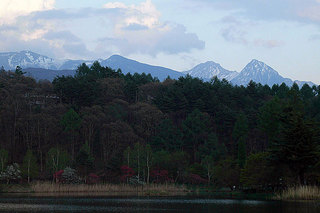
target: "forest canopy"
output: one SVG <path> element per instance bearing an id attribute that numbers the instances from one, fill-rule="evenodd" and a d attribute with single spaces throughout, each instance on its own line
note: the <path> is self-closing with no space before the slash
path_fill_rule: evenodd
<path id="1" fill-rule="evenodd" d="M 15 72 L 1 70 L 0 76 L 0 164 L 2 173 L 10 165 L 17 163 L 22 166 L 23 177 L 30 179 L 52 179 L 52 175 L 62 169 L 69 167 L 76 169 L 80 177 L 86 178 L 90 173 L 95 173 L 105 181 L 112 182 L 127 181 L 132 175 L 145 182 L 209 183 L 224 186 L 266 187 L 286 184 L 305 183 L 319 184 L 320 178 L 319 144 L 320 100 L 320 87 L 304 84 L 301 89 L 295 84 L 290 87 L 284 84 L 271 87 L 251 82 L 246 86 L 234 86 L 227 81 L 214 78 L 209 82 L 187 76 L 174 80 L 169 77 L 162 82 L 148 74 L 124 74 L 119 70 L 114 70 L 95 62 L 90 68 L 85 63 L 78 67 L 76 75 L 56 77 L 52 83 L 44 80 L 37 82 L 29 77 L 25 77 L 20 69 Z"/>

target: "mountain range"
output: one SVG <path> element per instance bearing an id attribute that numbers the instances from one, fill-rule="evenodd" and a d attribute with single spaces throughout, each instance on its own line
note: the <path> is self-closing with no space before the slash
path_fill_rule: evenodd
<path id="1" fill-rule="evenodd" d="M 202 63 L 187 71 L 180 72 L 163 67 L 150 65 L 142 63 L 118 55 L 114 55 L 106 59 L 98 59 L 98 60 L 102 66 L 107 66 L 113 69 L 121 69 L 124 74 L 129 73 L 150 73 L 153 77 L 157 77 L 161 81 L 165 79 L 169 76 L 174 79 L 187 75 L 199 78 L 207 81 L 211 79 L 215 76 L 220 79 L 225 79 L 235 85 L 247 85 L 251 80 L 257 83 L 270 85 L 285 83 L 290 87 L 294 82 L 301 86 L 306 83 L 311 86 L 315 84 L 311 82 L 299 81 L 294 81 L 288 78 L 284 78 L 274 69 L 262 62 L 254 59 L 240 72 L 234 71 L 230 71 L 224 68 L 219 64 L 212 61 Z M 74 75 L 76 69 L 80 64 L 85 63 L 89 66 L 95 61 L 93 60 L 58 60 L 29 51 L 23 51 L 19 52 L 14 52 L 0 53 L 0 66 L 3 66 L 7 70 L 14 70 L 18 65 L 26 72 L 26 76 L 33 76 L 36 80 L 45 79 L 52 81 L 56 76 L 69 75 Z"/>

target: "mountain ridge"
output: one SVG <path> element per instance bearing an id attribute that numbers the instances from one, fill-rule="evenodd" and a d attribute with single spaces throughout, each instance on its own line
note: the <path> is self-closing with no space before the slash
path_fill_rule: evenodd
<path id="1" fill-rule="evenodd" d="M 38 80 L 43 79 L 53 80 L 55 76 L 67 75 L 74 75 L 75 71 L 74 71 L 80 64 L 85 63 L 89 66 L 95 61 L 99 61 L 102 66 L 107 66 L 113 69 L 121 69 L 124 74 L 129 73 L 146 73 L 158 78 L 162 81 L 169 76 L 174 79 L 188 75 L 199 78 L 205 81 L 209 81 L 216 75 L 220 80 L 225 79 L 236 85 L 247 85 L 252 80 L 257 83 L 266 84 L 270 86 L 277 84 L 285 83 L 289 86 L 296 82 L 300 87 L 306 83 L 311 86 L 316 84 L 310 81 L 294 81 L 288 78 L 283 77 L 274 69 L 263 62 L 256 59 L 254 59 L 243 68 L 241 72 L 227 70 L 218 63 L 211 61 L 204 62 L 199 64 L 187 71 L 180 72 L 164 67 L 151 65 L 143 63 L 117 55 L 113 55 L 106 59 L 90 60 L 58 60 L 26 50 L 18 52 L 8 52 L 0 53 L 0 66 L 2 66 L 8 70 L 14 70 L 16 66 L 22 67 L 27 73 L 27 75 L 31 76 Z"/>
<path id="2" fill-rule="evenodd" d="M 207 61 L 207 62 L 199 64 L 190 70 L 182 72 L 185 74 L 188 74 L 194 77 L 196 77 L 204 79 L 211 79 L 215 76 L 216 76 L 220 79 L 225 79 L 229 81 L 231 80 L 239 74 L 238 72 L 234 71 L 230 71 L 225 69 L 218 63 L 211 61 Z"/>

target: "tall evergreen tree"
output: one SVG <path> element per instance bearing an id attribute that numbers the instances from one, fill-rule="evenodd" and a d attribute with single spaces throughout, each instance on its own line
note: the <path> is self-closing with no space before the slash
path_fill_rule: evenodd
<path id="1" fill-rule="evenodd" d="M 182 134 L 180 130 L 174 125 L 171 119 L 166 119 L 162 121 L 157 129 L 157 133 L 155 137 L 153 137 L 152 142 L 151 144 L 154 149 L 158 151 L 162 149 L 168 151 L 174 151 L 181 150 L 182 144 Z"/>
<path id="2" fill-rule="evenodd" d="M 305 184 L 305 174 L 309 168 L 315 165 L 320 160 L 319 133 L 319 129 L 316 123 L 309 119 L 304 118 L 303 113 L 290 106 L 286 107 L 280 119 L 281 123 L 280 135 L 272 144 L 270 151 L 271 155 L 271 159 L 274 165 L 284 164 L 295 174 L 300 184 Z"/>
<path id="3" fill-rule="evenodd" d="M 199 145 L 203 144 L 205 140 L 207 137 L 210 127 L 210 123 L 208 118 L 207 115 L 201 112 L 197 109 L 196 109 L 191 113 L 189 114 L 182 124 L 183 137 L 184 143 L 184 147 L 188 149 L 191 155 L 192 153 L 193 157 L 193 161 L 196 162 L 197 160 L 197 154 L 199 146 Z"/>
<path id="4" fill-rule="evenodd" d="M 61 121 L 62 126 L 64 127 L 64 131 L 68 133 L 69 133 L 70 137 L 71 153 L 72 158 L 74 161 L 75 153 L 75 144 L 76 142 L 75 138 L 77 135 L 81 125 L 81 119 L 77 112 L 73 111 L 75 110 L 71 108 L 68 112 L 65 113 Z"/>
<path id="5" fill-rule="evenodd" d="M 240 168 L 243 168 L 245 164 L 246 158 L 246 143 L 248 131 L 248 124 L 246 116 L 242 113 L 240 113 L 236 121 L 234 126 L 232 135 L 235 142 L 236 142 L 237 152 L 238 161 Z"/>

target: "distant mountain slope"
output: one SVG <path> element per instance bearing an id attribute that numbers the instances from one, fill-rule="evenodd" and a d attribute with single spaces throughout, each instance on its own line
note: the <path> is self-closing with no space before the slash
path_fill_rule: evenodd
<path id="1" fill-rule="evenodd" d="M 248 64 L 246 66 L 240 73 L 240 74 L 231 80 L 232 83 L 238 85 L 246 85 L 252 80 L 257 83 L 261 83 L 263 85 L 267 85 L 271 86 L 275 84 L 280 84 L 284 83 L 290 86 L 293 84 L 293 81 L 290 79 L 282 77 L 278 72 L 273 69 L 269 66 L 262 62 L 254 59 Z"/>
<path id="2" fill-rule="evenodd" d="M 251 80 L 257 83 L 259 83 L 263 85 L 268 85 L 271 87 L 275 84 L 281 85 L 280 84 L 284 83 L 289 86 L 293 86 L 293 83 L 297 83 L 299 87 L 301 87 L 306 83 L 310 86 L 316 85 L 315 84 L 309 81 L 310 82 L 302 81 L 294 81 L 288 78 L 286 78 L 282 77 L 279 73 L 269 66 L 263 62 L 253 59 L 250 63 L 246 65 L 244 69 L 240 72 L 241 73 L 231 80 L 231 84 L 232 83 L 236 85 L 242 85 L 246 86 Z"/>
<path id="3" fill-rule="evenodd" d="M 313 87 L 314 83 L 310 82 L 300 81 L 292 81 L 291 79 L 282 77 L 279 73 L 269 66 L 262 62 L 257 60 L 253 60 L 239 73 L 235 71 L 230 71 L 225 69 L 219 64 L 211 61 L 200 64 L 196 66 L 192 69 L 184 72 L 180 72 L 163 67 L 149 65 L 117 55 L 114 55 L 105 60 L 98 59 L 102 66 L 107 66 L 113 69 L 121 69 L 124 74 L 129 73 L 146 73 L 158 78 L 162 81 L 169 76 L 174 79 L 177 79 L 188 74 L 194 77 L 197 77 L 205 81 L 209 81 L 212 77 L 216 76 L 220 79 L 225 79 L 236 85 L 247 85 L 252 80 L 263 85 L 267 84 L 267 85 L 271 86 L 275 84 L 280 84 L 284 83 L 290 86 L 295 82 L 301 87 L 306 83 Z M 0 67 L 3 66 L 7 70 L 15 70 L 16 66 L 22 67 L 28 74 L 36 79 L 46 79 L 51 80 L 58 75 L 73 75 L 79 64 L 86 63 L 89 67 L 95 60 L 57 60 L 29 51 L 22 51 L 20 52 L 14 52 L 0 53 Z"/>
<path id="4" fill-rule="evenodd" d="M 82 60 L 67 60 L 58 68 L 61 70 L 76 70 L 78 66 L 82 64 L 82 63 L 86 63 L 87 65 L 88 61 Z M 91 61 L 90 62 L 91 64 Z"/>
<path id="5" fill-rule="evenodd" d="M 59 67 L 58 62 L 51 58 L 29 51 L 23 51 L 19 52 L 14 52 L 0 53 L 0 66 L 2 66 L 7 70 L 13 70 L 18 66 L 25 68 L 31 67 L 35 68 L 56 69 Z"/>
<path id="6" fill-rule="evenodd" d="M 197 77 L 201 79 L 208 80 L 212 79 L 215 75 L 219 79 L 225 79 L 229 81 L 231 80 L 239 74 L 238 72 L 234 71 L 230 71 L 225 69 L 219 64 L 212 61 L 207 61 L 209 62 L 202 63 L 196 66 L 192 69 L 188 71 L 183 72 L 184 74 L 188 74 L 194 77 Z"/>
<path id="7" fill-rule="evenodd" d="M 101 63 L 103 61 L 102 59 L 98 59 L 98 60 L 65 60 L 61 65 L 60 67 L 59 65 L 59 70 L 75 70 L 79 67 L 78 66 L 84 63 L 88 65 L 89 66 L 91 66 L 92 65 L 94 61 L 97 61 Z"/>
<path id="8" fill-rule="evenodd" d="M 148 74 L 149 73 L 154 77 L 158 77 L 161 81 L 165 79 L 169 76 L 174 79 L 177 79 L 182 76 L 186 76 L 183 73 L 166 68 L 158 66 L 154 66 L 142 63 L 117 55 L 114 55 L 109 58 L 100 62 L 102 66 L 107 66 L 113 69 L 118 69 L 120 68 L 124 74 L 128 73 L 129 72 L 133 74 L 134 73 L 140 73 L 138 74 L 144 73 Z"/>
<path id="9" fill-rule="evenodd" d="M 39 80 L 46 80 L 53 81 L 53 80 L 55 77 L 64 75 L 65 76 L 75 76 L 73 75 L 77 72 L 74 70 L 53 70 L 38 68 L 28 68 L 22 70 L 27 73 L 24 75 L 27 76 L 32 77 L 38 81 Z"/>

